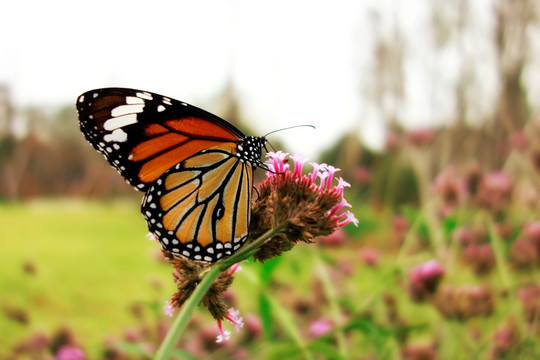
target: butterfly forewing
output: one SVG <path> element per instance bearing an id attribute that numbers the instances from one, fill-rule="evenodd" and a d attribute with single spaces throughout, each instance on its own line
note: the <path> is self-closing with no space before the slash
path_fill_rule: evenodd
<path id="1" fill-rule="evenodd" d="M 156 235 L 164 248 L 168 251 L 193 259 L 213 262 L 230 255 L 240 247 L 247 238 L 249 225 L 252 182 L 252 168 L 249 162 L 239 161 L 235 150 L 228 145 L 220 145 L 203 151 L 187 159 L 168 171 L 151 186 L 143 201 L 142 212 L 148 224 L 150 231 Z"/>
<path id="2" fill-rule="evenodd" d="M 238 129 L 220 118 L 203 110 L 182 102 L 149 92 L 129 89 L 107 88 L 89 91 L 80 96 L 77 101 L 80 128 L 86 138 L 97 150 L 101 152 L 112 166 L 116 168 L 125 179 L 136 188 L 143 191 L 166 171 L 182 160 L 207 148 L 226 142 L 238 143 L 244 136 Z"/>

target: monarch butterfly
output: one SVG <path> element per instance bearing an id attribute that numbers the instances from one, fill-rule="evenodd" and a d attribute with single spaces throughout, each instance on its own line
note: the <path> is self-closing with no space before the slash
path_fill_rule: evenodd
<path id="1" fill-rule="evenodd" d="M 212 262 L 231 255 L 240 248 L 247 238 L 250 220 L 253 172 L 261 163 L 262 152 L 266 142 L 265 137 L 246 136 L 234 126 L 219 117 L 189 104 L 146 91 L 121 88 L 103 88 L 89 91 L 79 96 L 77 102 L 80 128 L 85 137 L 129 183 L 138 190 L 145 192 L 141 209 L 150 231 L 159 241 L 165 250 L 193 260 Z"/>

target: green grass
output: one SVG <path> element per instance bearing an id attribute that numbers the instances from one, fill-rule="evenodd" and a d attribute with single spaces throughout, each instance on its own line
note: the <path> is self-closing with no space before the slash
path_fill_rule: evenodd
<path id="1" fill-rule="evenodd" d="M 99 346 L 107 336 L 120 336 L 122 330 L 134 321 L 128 306 L 135 303 L 164 302 L 172 294 L 173 288 L 169 267 L 158 262 L 153 256 L 159 248 L 158 244 L 145 240 L 146 228 L 135 202 L 118 202 L 101 204 L 81 201 L 43 201 L 22 205 L 0 205 L 0 238 L 2 250 L 0 254 L 0 309 L 13 308 L 25 310 L 29 316 L 29 325 L 24 325 L 6 317 L 4 313 L 0 314 L 0 357 L 15 343 L 38 331 L 50 334 L 60 327 L 67 324 L 90 352 Z M 37 269 L 34 275 L 24 272 L 24 263 L 30 263 Z M 157 281 L 164 286 L 157 289 L 151 284 Z"/>

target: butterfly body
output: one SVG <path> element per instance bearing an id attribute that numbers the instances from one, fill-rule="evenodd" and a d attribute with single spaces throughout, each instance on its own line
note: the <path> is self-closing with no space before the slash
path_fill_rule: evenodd
<path id="1" fill-rule="evenodd" d="M 141 210 L 150 230 L 160 242 L 165 250 L 195 260 L 214 262 L 235 252 L 247 239 L 250 219 L 253 170 L 259 165 L 266 139 L 262 137 L 246 136 L 232 125 L 217 116 L 183 102 L 145 91 L 117 88 L 107 88 L 86 92 L 78 98 L 77 103 L 81 130 L 87 139 L 127 181 L 138 190 L 145 192 Z"/>

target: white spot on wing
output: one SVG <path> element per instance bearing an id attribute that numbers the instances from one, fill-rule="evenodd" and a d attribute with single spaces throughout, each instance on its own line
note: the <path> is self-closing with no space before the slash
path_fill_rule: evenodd
<path id="1" fill-rule="evenodd" d="M 157 111 L 160 112 L 161 112 L 165 111 L 166 108 L 162 105 L 160 105 L 157 107 Z"/>
<path id="2" fill-rule="evenodd" d="M 85 97 L 83 96 L 85 95 L 81 95 L 79 98 L 79 102 L 81 103 L 84 102 Z"/>
<path id="3" fill-rule="evenodd" d="M 126 103 L 130 105 L 139 104 L 143 104 L 145 103 L 143 99 L 138 97 L 135 97 L 130 96 L 126 97 Z"/>
<path id="4" fill-rule="evenodd" d="M 104 129 L 109 131 L 112 130 L 126 126 L 132 124 L 137 123 L 137 115 L 135 114 L 130 114 L 122 116 L 121 116 L 109 119 L 104 124 Z"/>
<path id="5" fill-rule="evenodd" d="M 123 129 L 117 128 L 119 129 L 115 129 L 112 133 L 104 135 L 104 139 L 107 143 L 112 141 L 117 142 L 125 142 L 127 139 L 127 133 L 122 130 Z M 114 148 L 118 150 L 117 146 L 119 145 L 117 144 L 113 144 Z"/>
<path id="6" fill-rule="evenodd" d="M 147 92 L 138 92 L 137 91 L 136 96 L 142 99 L 151 100 L 153 99 L 151 94 Z"/>
<path id="7" fill-rule="evenodd" d="M 142 112 L 143 110 L 144 104 L 136 104 L 132 105 L 122 105 L 115 108 L 110 112 L 113 117 L 117 117 L 129 114 L 138 113 Z"/>

